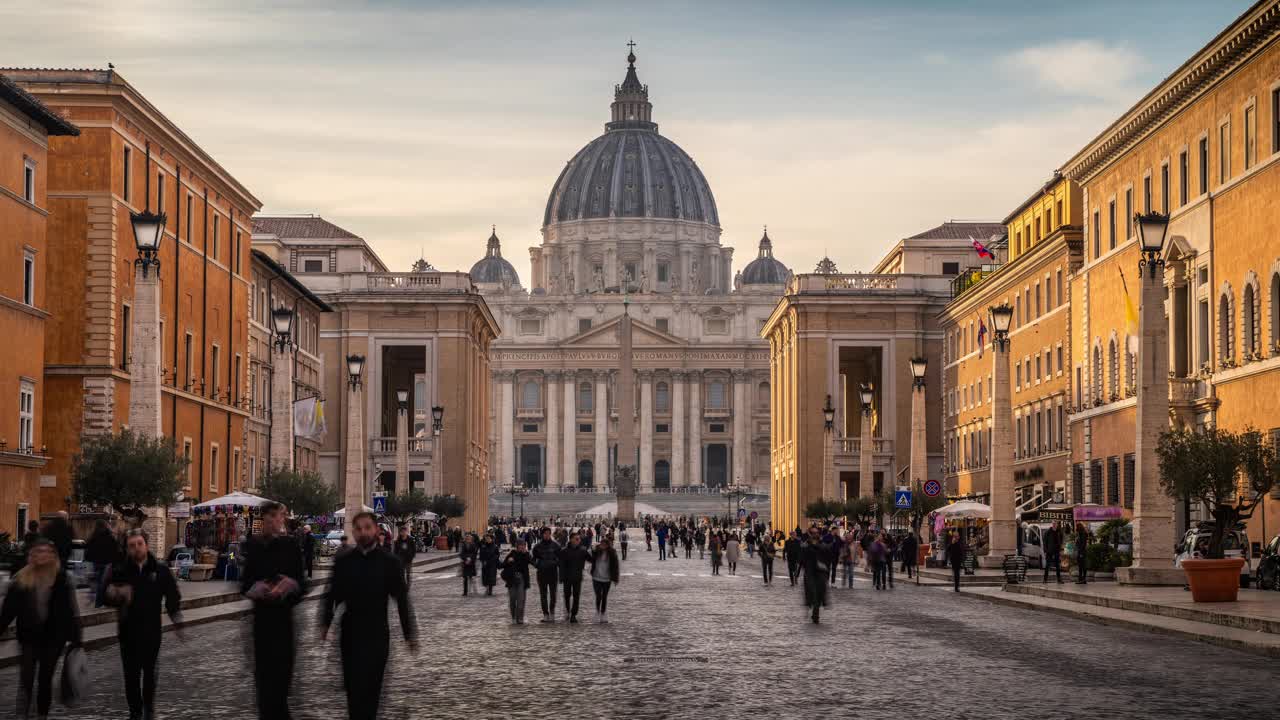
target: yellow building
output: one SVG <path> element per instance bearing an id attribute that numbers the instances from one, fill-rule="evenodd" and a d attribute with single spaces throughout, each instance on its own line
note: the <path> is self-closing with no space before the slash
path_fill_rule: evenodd
<path id="1" fill-rule="evenodd" d="M 994 259 L 965 270 L 952 285 L 952 298 L 938 319 L 944 338 L 943 398 L 944 474 L 949 494 L 988 500 L 992 412 L 993 352 L 989 307 L 1006 302 L 1015 309 L 1010 334 L 1010 374 L 1014 437 L 1013 479 L 1019 502 L 1035 500 L 1064 489 L 1067 473 L 1066 417 L 1071 379 L 1067 366 L 1070 356 L 1069 276 L 1081 261 L 1081 195 L 1079 185 L 1056 175 L 1004 218 L 1007 247 L 993 246 Z"/>
<path id="2" fill-rule="evenodd" d="M 1132 392 L 1137 359 L 1130 349 L 1125 286 L 1136 305 L 1139 251 L 1131 218 L 1137 213 L 1153 210 L 1171 215 L 1165 248 L 1171 408 L 1175 423 L 1232 429 L 1258 428 L 1280 439 L 1280 417 L 1274 401 L 1280 394 L 1280 215 L 1274 202 L 1280 191 L 1280 49 L 1279 2 L 1258 2 L 1076 154 L 1061 168 L 1062 175 L 1082 186 L 1085 223 L 1083 264 L 1070 280 L 1073 397 L 1069 425 L 1073 497 L 1111 504 L 1128 503 L 1135 438 L 1135 399 Z M 1263 540 L 1261 513 L 1249 526 L 1252 540 Z M 1196 518 L 1196 508 L 1186 506 L 1179 515 L 1182 526 Z M 1278 506 L 1273 497 L 1266 509 L 1275 531 Z"/>

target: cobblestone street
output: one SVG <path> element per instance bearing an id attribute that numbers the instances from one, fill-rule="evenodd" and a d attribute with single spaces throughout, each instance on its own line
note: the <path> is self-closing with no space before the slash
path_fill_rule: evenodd
<path id="1" fill-rule="evenodd" d="M 592 625 L 590 588 L 583 589 L 583 624 L 540 625 L 536 586 L 529 596 L 529 625 L 509 626 L 501 585 L 493 597 L 461 597 L 458 577 L 428 574 L 415 577 L 413 592 L 424 648 L 416 658 L 396 639 L 383 705 L 383 717 L 672 717 L 787 717 L 874 712 L 881 717 L 926 717 L 945 711 L 948 717 L 1018 718 L 1227 717 L 1258 710 L 1257 699 L 1274 679 L 1274 661 L 1219 648 L 989 604 L 942 590 L 899 583 L 893 592 L 876 592 L 864 580 L 852 591 L 837 589 L 820 626 L 806 621 L 799 588 L 789 588 L 784 570 L 773 588 L 762 587 L 757 561 L 744 558 L 737 576 L 711 577 L 706 563 L 682 558 L 661 562 L 641 545 L 630 554 L 621 584 L 610 596 L 610 625 Z M 242 621 L 193 627 L 184 645 L 166 634 L 158 705 L 160 718 L 192 717 L 192 699 L 209 717 L 242 718 L 254 715 Z M 345 705 L 334 644 L 321 649 L 314 630 L 319 603 L 307 602 L 299 610 L 302 632 L 293 703 L 300 718 L 343 718 Z M 126 717 L 117 648 L 90 652 L 94 684 L 87 702 L 69 718 Z M 1231 679 L 1232 692 L 1202 681 L 1204 667 Z M 172 683 L 178 667 L 201 670 L 199 683 Z"/>

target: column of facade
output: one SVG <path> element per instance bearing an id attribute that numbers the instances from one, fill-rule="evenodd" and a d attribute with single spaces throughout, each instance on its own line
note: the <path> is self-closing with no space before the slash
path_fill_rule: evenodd
<path id="1" fill-rule="evenodd" d="M 346 521 L 350 522 L 365 507 L 365 484 L 364 457 L 366 449 L 362 426 L 362 413 L 363 393 L 360 385 L 347 389 L 346 428 L 346 452 L 344 474 L 344 504 Z"/>
<path id="2" fill-rule="evenodd" d="M 396 459 L 395 494 L 402 494 L 410 490 L 408 452 L 408 406 L 402 407 L 397 402 L 396 453 Z"/>
<path id="3" fill-rule="evenodd" d="M 733 369 L 731 373 L 733 388 L 733 477 L 731 481 L 749 486 L 751 480 L 749 473 L 750 449 L 749 431 L 750 407 L 748 388 L 749 373 L 745 370 Z"/>
<path id="4" fill-rule="evenodd" d="M 499 387 L 498 443 L 499 470 L 499 483 L 516 483 L 515 472 L 514 425 L 514 384 L 515 372 L 507 370 L 497 372 Z"/>
<path id="5" fill-rule="evenodd" d="M 130 373 L 129 428 L 141 436 L 155 438 L 162 436 L 161 381 L 160 292 L 160 269 L 158 265 L 149 273 L 147 266 L 135 266 L 135 292 L 132 310 L 132 346 L 124 349 L 130 355 Z M 164 538 L 166 523 L 166 508 L 162 506 L 147 507 L 144 527 L 152 537 Z M 292 417 L 289 412 L 290 429 Z"/>
<path id="6" fill-rule="evenodd" d="M 991 452 L 989 470 L 991 521 L 989 527 L 990 549 L 982 561 L 986 566 L 997 567 L 1002 565 L 1004 555 L 1016 553 L 1016 529 L 1013 478 L 1014 440 L 1010 380 L 1010 341 L 1001 342 L 998 338 L 992 343 L 993 367 Z"/>
<path id="7" fill-rule="evenodd" d="M 609 474 L 608 451 L 609 402 L 608 393 L 608 371 L 596 371 L 594 375 L 595 387 L 594 399 L 595 407 L 593 484 L 597 488 L 607 487 L 611 481 Z"/>
<path id="8" fill-rule="evenodd" d="M 653 389 L 653 370 L 642 370 L 637 373 L 640 379 L 641 388 L 640 451 L 639 486 L 641 492 L 652 492 L 654 484 L 653 434 L 654 430 L 653 401 L 652 393 Z"/>
<path id="9" fill-rule="evenodd" d="M 709 288 L 718 289 L 722 287 L 721 278 L 722 270 L 721 253 L 718 245 L 712 248 L 707 270 L 709 275 Z"/>
<path id="10" fill-rule="evenodd" d="M 605 250 L 605 265 L 604 269 L 605 283 L 607 287 L 615 287 L 621 285 L 621 274 L 618 267 L 616 248 L 610 247 Z"/>
<path id="11" fill-rule="evenodd" d="M 561 392 L 559 385 L 562 375 L 559 371 L 551 371 L 544 374 L 544 389 L 543 396 L 545 400 L 544 416 L 546 430 L 544 491 L 558 491 L 560 484 L 565 481 L 559 477 L 562 467 L 560 459 L 562 447 L 559 437 L 562 423 L 562 418 L 559 411 Z"/>
<path id="12" fill-rule="evenodd" d="M 569 485 L 576 485 L 576 411 L 575 396 L 577 383 L 575 374 L 571 371 L 565 371 L 563 375 L 563 404 L 562 433 L 563 451 L 561 455 L 562 469 L 562 483 Z"/>
<path id="13" fill-rule="evenodd" d="M 685 469 L 685 417 L 684 386 L 686 379 L 685 373 L 680 370 L 674 370 L 671 374 L 672 397 L 671 402 L 672 413 L 671 432 L 671 459 L 670 478 L 672 487 L 678 487 L 686 484 Z"/>
<path id="14" fill-rule="evenodd" d="M 691 292 L 692 288 L 691 281 L 691 249 L 686 245 L 681 245 L 679 249 L 678 276 L 678 291 L 683 292 Z"/>
<path id="15" fill-rule="evenodd" d="M 874 441 L 872 429 L 872 412 L 870 407 L 864 407 L 861 412 L 860 418 L 860 436 L 858 497 L 871 497 L 874 493 Z"/>
<path id="16" fill-rule="evenodd" d="M 704 484 L 702 469 L 702 442 L 701 435 L 703 414 L 701 401 L 702 387 L 702 371 L 694 370 L 689 372 L 689 421 L 688 430 L 689 444 L 688 453 L 689 463 L 686 475 L 686 485 L 695 485 L 700 486 Z"/>

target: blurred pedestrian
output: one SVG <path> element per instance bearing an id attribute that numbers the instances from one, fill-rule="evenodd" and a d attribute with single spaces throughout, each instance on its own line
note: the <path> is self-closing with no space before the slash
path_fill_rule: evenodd
<path id="1" fill-rule="evenodd" d="M 829 546 L 822 543 L 820 531 L 817 526 L 810 526 L 805 544 L 801 549 L 801 564 L 805 573 L 804 590 L 806 607 L 810 609 L 810 616 L 813 623 L 820 623 L 820 609 L 828 604 L 827 589 L 830 566 L 834 559 L 830 557 Z"/>
<path id="2" fill-rule="evenodd" d="M 307 580 L 313 577 L 314 558 L 316 551 L 316 539 L 312 533 L 312 529 L 310 525 L 303 525 L 299 537 L 305 572 Z"/>
<path id="3" fill-rule="evenodd" d="M 461 565 L 461 574 L 464 584 L 462 596 L 467 596 L 473 585 L 477 570 L 477 564 L 479 548 L 473 541 L 469 533 L 463 541 L 459 550 Z"/>
<path id="4" fill-rule="evenodd" d="M 58 558 L 56 546 L 44 536 L 35 536 L 27 542 L 27 564 L 15 574 L 0 609 L 0 635 L 6 631 L 10 623 L 16 620 L 20 657 L 17 715 L 23 718 L 30 717 L 34 686 L 36 711 L 38 718 L 48 717 L 52 699 L 53 678 L 57 663 L 66 645 L 79 646 L 82 636 L 74 589 Z"/>
<path id="5" fill-rule="evenodd" d="M 285 507 L 277 502 L 270 501 L 260 506 L 261 533 L 251 536 L 243 546 L 245 563 L 240 585 L 242 595 L 253 602 L 252 630 L 254 657 L 254 671 L 258 712 L 261 720 L 287 720 L 291 717 L 288 704 L 294 668 L 296 639 L 293 620 L 293 609 L 302 599 L 306 591 L 301 551 L 295 538 L 285 533 Z"/>
<path id="6" fill-rule="evenodd" d="M 1054 521 L 1049 529 L 1044 532 L 1041 539 L 1042 544 L 1044 577 L 1043 582 L 1047 583 L 1049 578 L 1049 570 L 1051 566 L 1055 569 L 1057 584 L 1063 584 L 1061 562 L 1061 553 L 1063 540 L 1058 521 Z"/>
<path id="7" fill-rule="evenodd" d="M 629 540 L 629 536 L 625 525 L 620 523 L 618 534 L 621 554 L 621 558 L 624 562 L 627 558 Z"/>
<path id="8" fill-rule="evenodd" d="M 578 533 L 571 533 L 569 537 L 567 546 L 561 550 L 559 557 L 559 575 L 560 581 L 563 585 L 565 610 L 569 623 L 577 623 L 584 567 L 590 556 L 590 551 L 581 545 L 581 539 Z"/>
<path id="9" fill-rule="evenodd" d="M 765 586 L 771 586 L 773 575 L 773 565 L 776 554 L 776 548 L 771 537 L 763 533 L 758 536 L 758 550 L 761 563 L 762 576 Z"/>
<path id="10" fill-rule="evenodd" d="M 953 530 L 950 535 L 948 544 L 946 550 L 947 561 L 951 566 L 953 577 L 954 589 L 955 593 L 960 591 L 960 579 L 962 568 L 967 552 L 967 546 L 961 534 Z"/>
<path id="11" fill-rule="evenodd" d="M 596 616 L 597 623 L 607 623 L 607 602 L 610 589 L 618 584 L 620 576 L 620 561 L 607 536 L 601 540 L 593 549 L 590 560 L 592 567 L 591 575 L 593 583 L 593 593 L 595 598 Z"/>
<path id="12" fill-rule="evenodd" d="M 69 523 L 69 514 L 65 511 L 58 511 L 52 516 L 46 519 L 40 533 L 51 542 L 56 548 L 59 560 L 63 568 L 66 570 L 74 539 L 74 534 Z"/>
<path id="13" fill-rule="evenodd" d="M 1075 559 L 1078 570 L 1077 584 L 1087 584 L 1088 559 L 1087 554 L 1087 550 L 1090 540 L 1090 534 L 1084 523 L 1077 523 L 1074 539 L 1075 549 Z"/>
<path id="14" fill-rule="evenodd" d="M 540 600 L 544 623 L 554 622 L 557 595 L 559 590 L 560 546 L 551 539 L 551 528 L 544 527 L 541 534 L 542 540 L 533 548 L 532 553 L 537 573 Z"/>
<path id="15" fill-rule="evenodd" d="M 902 567 L 906 574 L 908 579 L 913 578 L 918 558 L 919 539 L 914 530 L 911 530 L 903 539 L 900 546 L 900 551 L 902 559 Z"/>
<path id="16" fill-rule="evenodd" d="M 802 545 L 797 532 L 792 532 L 791 536 L 784 542 L 783 555 L 788 567 L 789 580 L 791 586 L 795 586 L 799 577 Z"/>
<path id="17" fill-rule="evenodd" d="M 509 552 L 503 561 L 502 579 L 506 584 L 508 593 L 509 609 L 512 624 L 519 625 L 524 624 L 525 604 L 527 593 L 530 583 L 530 566 L 533 562 L 533 556 L 529 553 L 527 542 L 522 539 L 518 539 L 513 550 Z"/>
<path id="18" fill-rule="evenodd" d="M 106 588 L 106 578 L 113 565 L 122 559 L 121 549 L 114 534 L 105 520 L 100 519 L 95 522 L 95 528 L 85 548 L 85 561 L 92 565 L 94 573 L 94 608 L 102 608 L 105 602 L 104 592 Z"/>
<path id="19" fill-rule="evenodd" d="M 376 720 L 390 647 L 387 605 L 392 600 L 396 605 L 404 638 L 413 654 L 418 651 L 416 622 L 408 598 L 408 588 L 400 561 L 378 544 L 378 525 L 372 512 L 360 512 L 354 519 L 352 527 L 356 548 L 334 562 L 330 587 L 324 600 L 321 639 L 326 641 L 337 607 L 343 607 L 339 645 L 349 718 L 353 720 Z"/>
<path id="20" fill-rule="evenodd" d="M 481 565 L 481 583 L 485 588 L 485 595 L 492 595 L 494 585 L 496 585 L 499 560 L 499 547 L 492 534 L 486 534 L 483 539 L 478 552 L 478 559 Z"/>
<path id="21" fill-rule="evenodd" d="M 409 524 L 400 525 L 397 538 L 393 544 L 393 554 L 400 561 L 405 587 L 409 587 L 411 580 L 411 572 L 417 549 L 415 540 L 410 534 Z"/>
<path id="22" fill-rule="evenodd" d="M 125 557 L 109 569 L 105 600 L 117 609 L 117 630 L 130 720 L 151 720 L 154 716 L 154 705 L 157 681 L 156 667 L 161 645 L 161 610 L 168 613 L 180 641 L 185 639 L 182 629 L 181 598 L 177 584 L 168 566 L 151 553 L 147 536 L 142 529 L 134 529 L 127 533 Z"/>
<path id="23" fill-rule="evenodd" d="M 725 559 L 728 566 L 730 575 L 736 575 L 736 570 L 740 555 L 740 543 L 737 533 L 733 533 L 725 543 Z"/>

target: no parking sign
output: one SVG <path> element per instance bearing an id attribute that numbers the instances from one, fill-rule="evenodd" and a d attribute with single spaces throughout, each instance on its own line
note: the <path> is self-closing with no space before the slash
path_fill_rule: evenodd
<path id="1" fill-rule="evenodd" d="M 924 493 L 930 497 L 935 497 L 941 494 L 942 490 L 941 484 L 935 480 L 928 480 L 924 486 Z"/>

